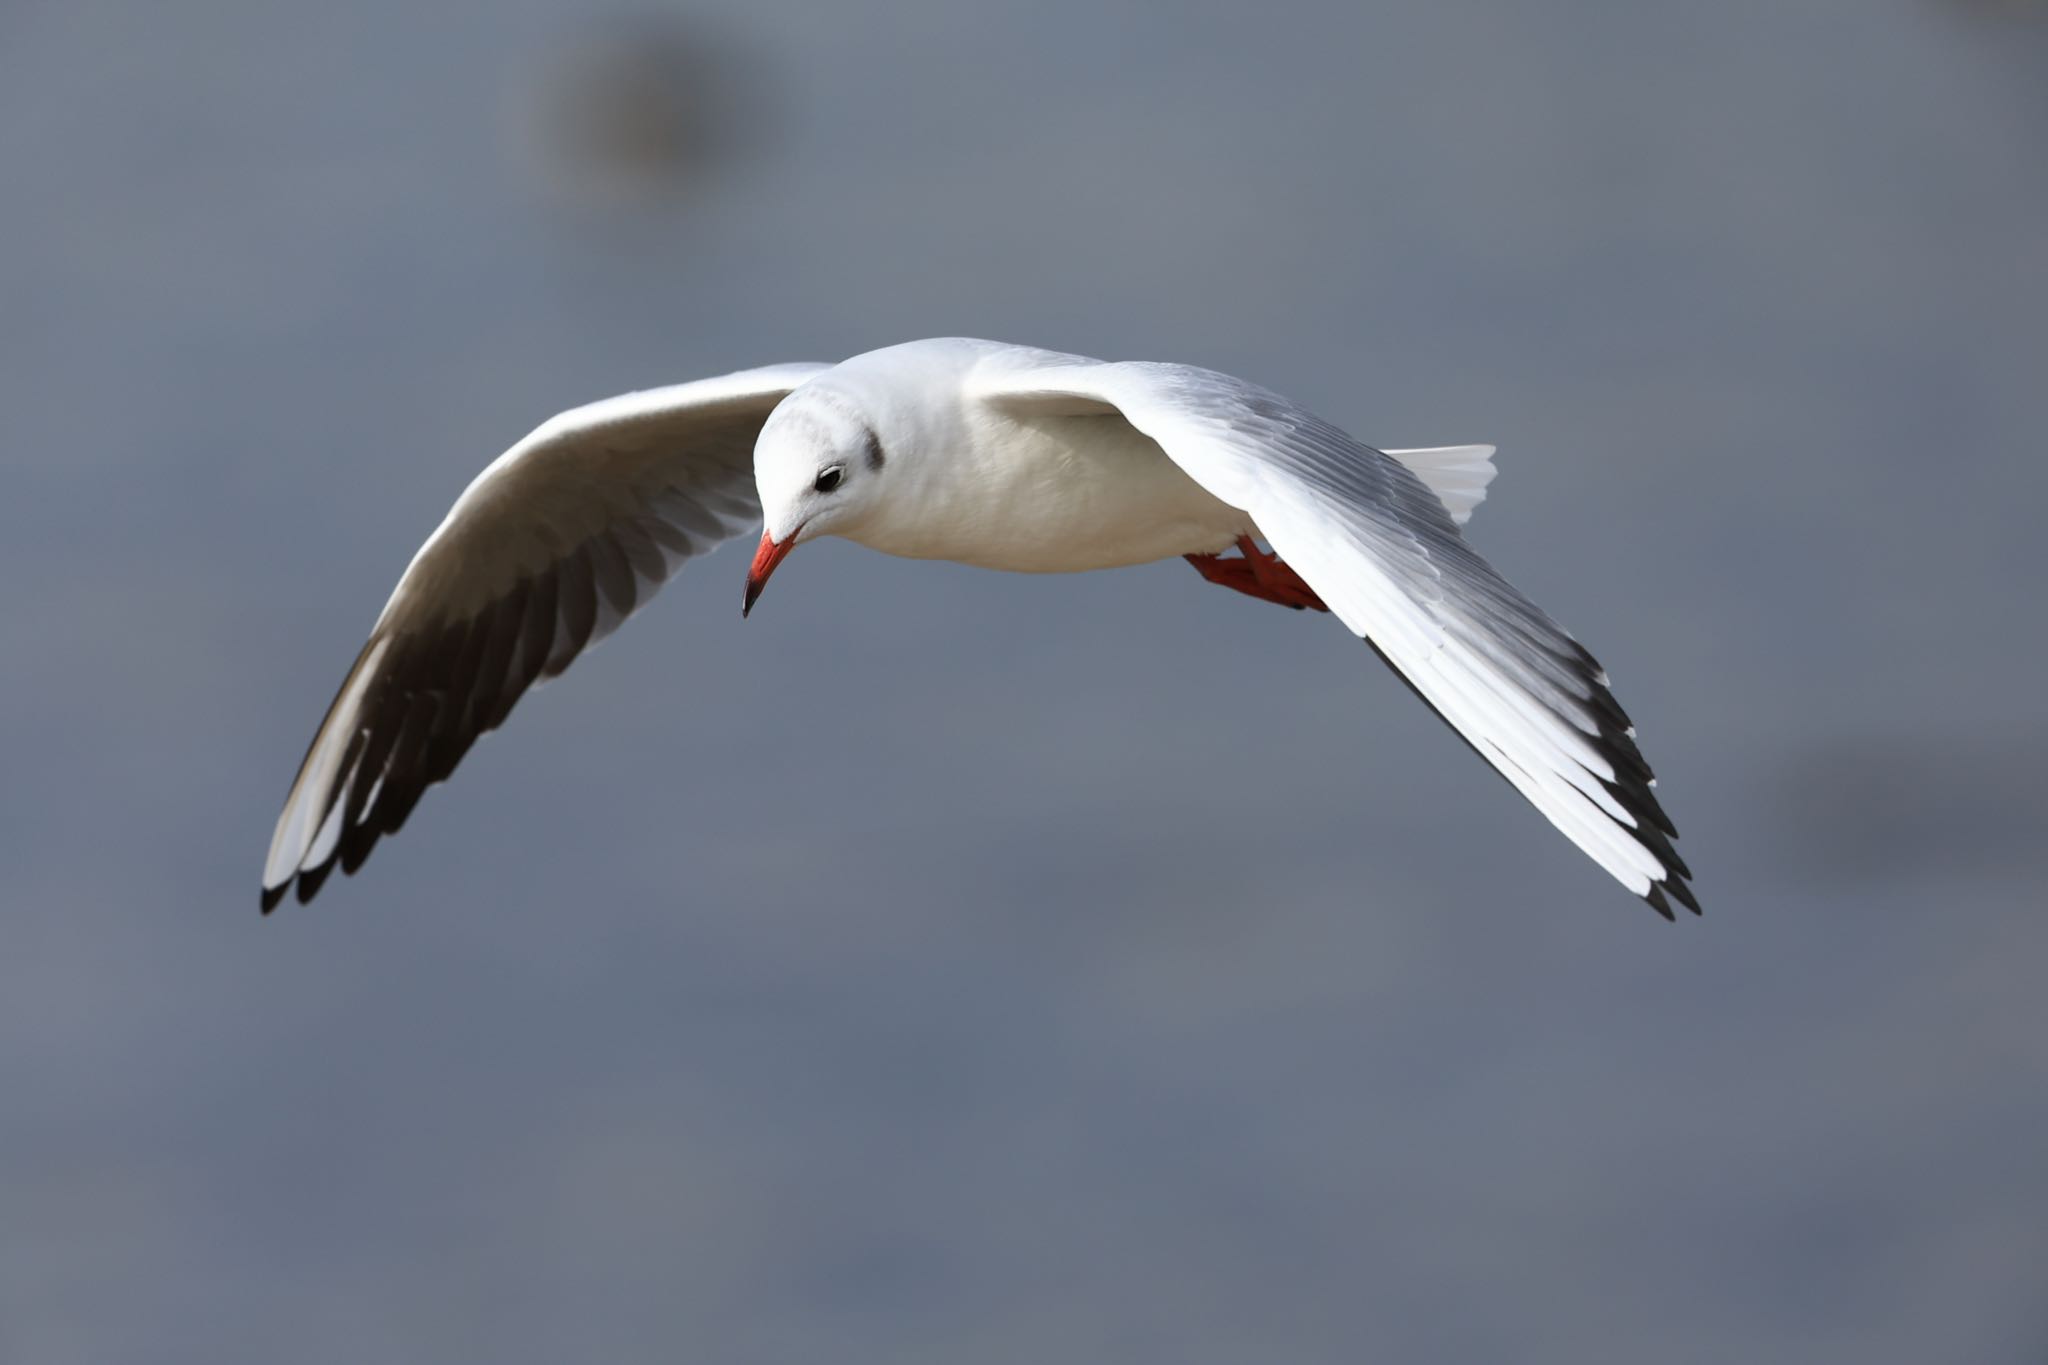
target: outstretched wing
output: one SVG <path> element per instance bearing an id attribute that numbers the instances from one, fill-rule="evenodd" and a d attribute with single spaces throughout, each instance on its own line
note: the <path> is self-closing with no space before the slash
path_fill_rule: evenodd
<path id="1" fill-rule="evenodd" d="M 1659 805 L 1631 723 L 1609 691 L 1607 675 L 1590 654 L 1469 547 L 1452 518 L 1469 510 L 1492 470 L 1475 457 L 1460 499 L 1440 498 L 1412 466 L 1440 452 L 1411 452 L 1408 464 L 1376 451 L 1276 394 L 1220 373 L 1169 364 L 1127 363 L 1043 366 L 981 376 L 977 389 L 983 400 L 1018 411 L 1119 413 L 1212 494 L 1249 514 L 1272 546 L 1353 632 L 1366 639 L 1426 702 L 1576 845 L 1668 919 L 1672 899 L 1698 912 L 1685 865 L 1671 845 L 1675 830 Z"/>
<path id="2" fill-rule="evenodd" d="M 823 365 L 791 363 L 617 397 L 558 414 L 496 460 L 470 484 L 406 569 L 307 751 L 274 832 L 263 876 L 261 904 L 268 913 L 295 884 L 298 900 L 308 902 L 336 865 L 353 874 L 382 836 L 398 831 L 426 787 L 448 777 L 478 736 L 500 725 L 528 686 L 557 674 L 648 599 L 680 564 L 752 526 L 759 516 L 752 465 L 752 446 L 770 410 Z"/>

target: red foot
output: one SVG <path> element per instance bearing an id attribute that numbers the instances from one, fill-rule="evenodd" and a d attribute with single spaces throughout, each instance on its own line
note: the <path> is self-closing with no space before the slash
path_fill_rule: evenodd
<path id="1" fill-rule="evenodd" d="M 1236 544 L 1243 558 L 1226 559 L 1219 555 L 1189 555 L 1183 556 L 1206 580 L 1261 599 L 1297 609 L 1329 610 L 1324 603 L 1293 570 L 1275 556 L 1261 549 L 1248 537 L 1239 537 Z"/>

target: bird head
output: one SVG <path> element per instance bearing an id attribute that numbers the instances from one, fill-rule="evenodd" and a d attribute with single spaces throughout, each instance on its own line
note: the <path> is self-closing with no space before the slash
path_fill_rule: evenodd
<path id="1" fill-rule="evenodd" d="M 748 573 L 743 614 L 749 612 L 772 573 L 798 542 L 824 535 L 845 535 L 857 529 L 875 509 L 887 458 L 875 426 L 852 399 L 831 389 L 806 386 L 779 405 L 765 423 L 755 446 L 755 477 L 765 529 Z"/>

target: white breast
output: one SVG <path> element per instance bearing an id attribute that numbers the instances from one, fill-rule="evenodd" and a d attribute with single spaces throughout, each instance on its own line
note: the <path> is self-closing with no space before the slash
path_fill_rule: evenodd
<path id="1" fill-rule="evenodd" d="M 1068 572 L 1125 566 L 1192 553 L 1216 553 L 1253 529 L 1250 518 L 1207 492 L 1120 416 L 1054 416 L 1018 419 L 984 410 L 951 432 L 955 448 L 922 452 L 917 496 L 899 505 L 918 509 L 915 518 L 888 518 L 853 535 L 869 547 L 904 557 L 945 559 L 993 569 L 1021 572 Z"/>

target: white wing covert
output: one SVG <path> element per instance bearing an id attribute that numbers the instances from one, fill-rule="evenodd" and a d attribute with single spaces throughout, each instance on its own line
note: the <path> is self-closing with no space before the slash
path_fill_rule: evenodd
<path id="1" fill-rule="evenodd" d="M 1021 411 L 1118 412 L 1209 492 L 1249 514 L 1276 553 L 1454 729 L 1577 846 L 1669 920 L 1672 901 L 1700 910 L 1631 724 L 1609 690 L 1607 675 L 1589 653 L 1471 549 L 1458 530 L 1493 474 L 1488 446 L 1402 452 L 1399 459 L 1369 447 L 1281 396 L 1227 375 L 1187 366 L 1136 362 L 1036 366 L 985 375 L 976 386 L 982 400 Z"/>
<path id="2" fill-rule="evenodd" d="M 381 837 L 399 830 L 426 787 L 447 778 L 478 737 L 500 725 L 529 686 L 555 676 L 647 600 L 677 567 L 759 522 L 751 451 L 767 414 L 794 388 L 828 366 L 791 363 L 617 397 L 558 414 L 496 460 L 470 484 L 408 566 L 310 745 L 277 824 L 266 863 L 261 900 L 266 913 L 292 888 L 305 903 L 338 865 L 353 874 Z"/>

